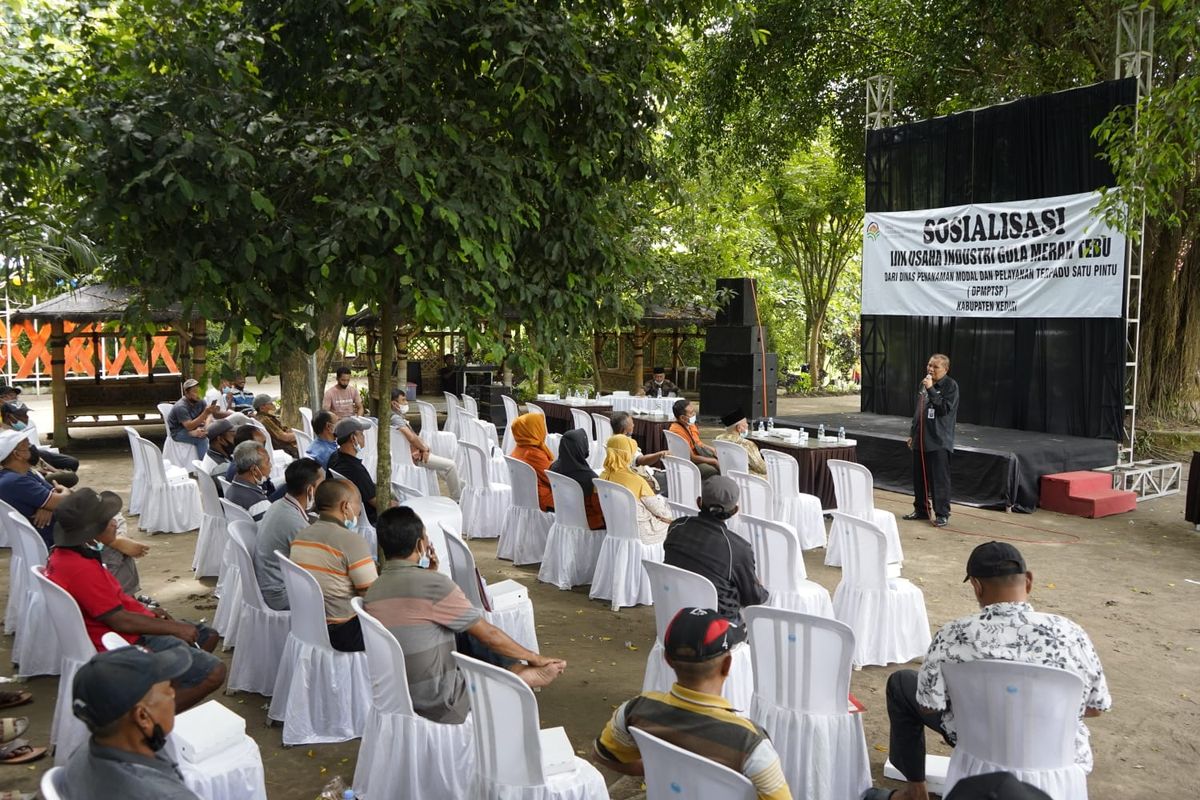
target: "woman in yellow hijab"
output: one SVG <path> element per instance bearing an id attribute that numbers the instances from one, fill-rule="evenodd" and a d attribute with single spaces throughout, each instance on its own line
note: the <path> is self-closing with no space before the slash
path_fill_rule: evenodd
<path id="1" fill-rule="evenodd" d="M 672 516 L 665 500 L 655 493 L 647 481 L 632 469 L 637 450 L 637 444 L 633 439 L 623 434 L 615 434 L 606 441 L 607 451 L 601 478 L 618 484 L 630 490 L 637 501 L 637 512 L 639 539 L 645 544 L 654 544 L 664 540 Z"/>

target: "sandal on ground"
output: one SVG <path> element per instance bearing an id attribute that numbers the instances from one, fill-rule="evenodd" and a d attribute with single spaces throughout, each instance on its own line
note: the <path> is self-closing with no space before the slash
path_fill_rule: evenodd
<path id="1" fill-rule="evenodd" d="M 4 790 L 0 792 L 0 800 L 34 800 L 36 793 L 24 793 L 17 790 Z"/>
<path id="2" fill-rule="evenodd" d="M 28 717 L 5 717 L 0 719 L 0 744 L 7 743 L 21 736 L 28 727 L 29 722 Z"/>
<path id="3" fill-rule="evenodd" d="M 0 764 L 25 764 L 38 760 L 46 755 L 47 747 L 31 747 L 27 740 L 19 738 L 0 746 Z"/>
<path id="4" fill-rule="evenodd" d="M 23 690 L 17 690 L 15 691 L 0 691 L 0 709 L 14 707 L 26 704 L 32 702 L 33 696 L 30 692 Z"/>
<path id="5" fill-rule="evenodd" d="M 896 790 L 892 790 L 872 787 L 866 790 L 861 796 L 860 800 L 889 800 Z"/>

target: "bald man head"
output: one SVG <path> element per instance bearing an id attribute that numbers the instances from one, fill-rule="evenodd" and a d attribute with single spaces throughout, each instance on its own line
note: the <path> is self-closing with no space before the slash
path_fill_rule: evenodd
<path id="1" fill-rule="evenodd" d="M 318 513 L 337 510 L 342 504 L 358 499 L 359 492 L 351 481 L 343 479 L 331 479 L 323 482 L 317 487 L 315 498 L 315 508 Z"/>

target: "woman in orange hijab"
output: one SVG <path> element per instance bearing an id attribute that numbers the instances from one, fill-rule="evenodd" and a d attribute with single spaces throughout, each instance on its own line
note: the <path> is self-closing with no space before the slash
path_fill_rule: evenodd
<path id="1" fill-rule="evenodd" d="M 534 413 L 528 413 L 518 416 L 512 423 L 512 431 L 516 446 L 510 456 L 530 465 L 536 473 L 539 505 L 542 511 L 549 511 L 553 509 L 553 497 L 550 484 L 545 474 L 554 459 L 553 454 L 546 445 L 547 429 L 544 416 Z"/>

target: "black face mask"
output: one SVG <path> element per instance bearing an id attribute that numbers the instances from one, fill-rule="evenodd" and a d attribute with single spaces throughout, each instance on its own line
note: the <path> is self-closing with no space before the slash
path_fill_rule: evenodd
<path id="1" fill-rule="evenodd" d="M 151 735 L 145 738 L 145 742 L 150 749 L 155 752 L 161 751 L 166 743 L 167 736 L 162 727 L 156 722 L 155 723 Z"/>

